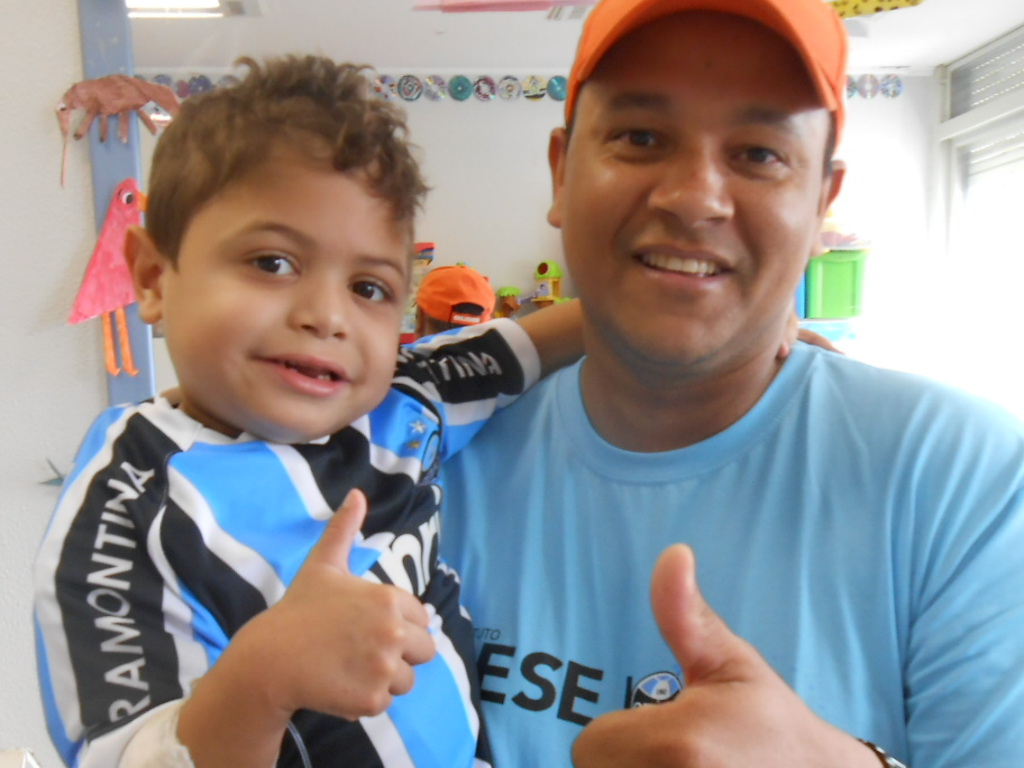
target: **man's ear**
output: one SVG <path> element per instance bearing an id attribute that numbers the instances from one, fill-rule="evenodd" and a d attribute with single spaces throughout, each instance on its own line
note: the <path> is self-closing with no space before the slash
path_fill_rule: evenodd
<path id="1" fill-rule="evenodd" d="M 838 159 L 833 159 L 831 165 L 831 172 L 825 180 L 819 213 L 821 217 L 825 216 L 827 212 L 839 195 L 845 177 L 846 169 L 846 165 L 845 161 Z"/>
<path id="2" fill-rule="evenodd" d="M 139 318 L 147 324 L 156 324 L 162 317 L 162 278 L 165 272 L 174 267 L 160 252 L 142 226 L 132 226 L 127 230 L 125 244 L 125 258 L 132 278 L 138 305 Z"/>
<path id="3" fill-rule="evenodd" d="M 552 131 L 549 141 L 548 158 L 552 181 L 552 202 L 547 217 L 548 222 L 555 227 L 560 228 L 562 223 L 562 191 L 564 183 L 566 157 L 569 138 L 566 128 L 557 128 Z"/>

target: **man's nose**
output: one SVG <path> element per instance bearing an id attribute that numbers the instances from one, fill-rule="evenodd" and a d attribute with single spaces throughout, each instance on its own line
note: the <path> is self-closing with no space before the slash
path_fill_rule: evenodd
<path id="1" fill-rule="evenodd" d="M 711 148 L 695 146 L 679 149 L 660 166 L 660 175 L 649 196 L 649 203 L 652 208 L 664 211 L 679 219 L 684 226 L 699 227 L 728 219 L 732 216 L 733 208 L 729 182 L 729 170 L 725 161 Z"/>

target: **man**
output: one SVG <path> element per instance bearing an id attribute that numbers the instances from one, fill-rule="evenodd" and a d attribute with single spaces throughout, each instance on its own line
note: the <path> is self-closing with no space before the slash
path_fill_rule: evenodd
<path id="1" fill-rule="evenodd" d="M 549 151 L 554 194 L 548 220 L 562 232 L 565 257 L 583 308 L 586 359 L 543 382 L 494 420 L 443 473 L 448 511 L 441 551 L 466 577 L 464 599 L 476 623 L 482 693 L 498 766 L 566 766 L 571 756 L 578 768 L 681 766 L 831 767 L 1010 768 L 1024 759 L 1024 429 L 995 408 L 916 377 L 883 371 L 799 344 L 783 362 L 774 353 L 797 284 L 843 176 L 831 159 L 843 127 L 846 41 L 841 22 L 822 0 L 602 0 L 587 21 L 569 80 L 565 127 L 553 131 Z"/>
<path id="2" fill-rule="evenodd" d="M 481 324 L 491 319 L 496 299 L 494 290 L 485 276 L 462 263 L 452 266 L 435 267 L 423 277 L 416 294 L 416 336 L 421 337 L 464 326 Z"/>

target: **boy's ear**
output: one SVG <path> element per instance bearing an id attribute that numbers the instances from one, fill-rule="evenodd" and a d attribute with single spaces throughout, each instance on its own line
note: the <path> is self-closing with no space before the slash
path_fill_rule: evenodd
<path id="1" fill-rule="evenodd" d="M 138 305 L 139 319 L 148 324 L 156 324 L 162 317 L 162 278 L 165 272 L 174 267 L 159 251 L 142 226 L 132 226 L 127 230 L 125 244 L 125 258 L 132 278 Z"/>

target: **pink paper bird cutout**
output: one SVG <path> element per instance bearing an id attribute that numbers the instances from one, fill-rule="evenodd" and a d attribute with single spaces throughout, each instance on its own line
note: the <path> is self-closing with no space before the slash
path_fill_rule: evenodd
<path id="1" fill-rule="evenodd" d="M 138 373 L 134 365 L 129 344 L 124 307 L 136 301 L 132 279 L 124 257 L 124 247 L 127 228 L 141 223 L 141 214 L 144 207 L 144 196 L 139 192 L 135 179 L 127 178 L 118 185 L 113 195 L 68 320 L 71 325 L 98 316 L 102 317 L 106 368 L 111 375 L 117 375 L 121 372 L 116 362 L 111 314 L 117 326 L 124 372 L 132 377 Z"/>

